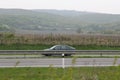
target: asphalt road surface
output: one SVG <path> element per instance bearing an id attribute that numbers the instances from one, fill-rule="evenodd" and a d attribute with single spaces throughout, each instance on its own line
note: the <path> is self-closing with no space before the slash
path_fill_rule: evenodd
<path id="1" fill-rule="evenodd" d="M 63 65 L 63 58 L 39 58 L 41 59 L 35 58 L 37 59 L 0 59 L 0 67 L 49 67 L 51 65 L 54 67 L 62 67 Z M 77 59 L 73 61 L 73 59 L 71 58 L 66 58 L 65 57 L 64 62 L 65 67 L 76 66 L 74 67 L 87 66 L 114 66 L 112 65 L 116 66 L 120 64 L 120 58 L 116 59 L 114 58 L 77 58 Z"/>

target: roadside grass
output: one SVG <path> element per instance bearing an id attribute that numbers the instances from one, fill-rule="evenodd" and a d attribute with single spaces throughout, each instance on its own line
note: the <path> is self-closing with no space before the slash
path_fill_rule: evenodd
<path id="1" fill-rule="evenodd" d="M 39 44 L 1 44 L 0 46 L 0 50 L 42 50 L 52 47 L 53 45 Z M 118 46 L 119 47 L 115 46 L 117 47 L 113 46 L 106 46 L 92 45 L 70 45 L 76 48 L 78 50 L 120 50 L 120 47 Z"/>
<path id="2" fill-rule="evenodd" d="M 0 50 L 41 50 L 51 47 L 51 45 L 47 45 L 39 44 L 12 44 L 6 45 L 8 44 L 3 44 L 0 46 Z"/>
<path id="3" fill-rule="evenodd" d="M 120 66 L 113 66 L 115 67 L 111 66 L 113 67 L 76 67 L 78 68 L 74 67 L 62 68 L 48 67 L 50 68 L 36 68 L 38 67 L 34 68 L 30 67 L 24 68 L 16 68 L 18 67 L 12 68 L 0 68 L 0 80 L 120 80 Z"/>
<path id="4" fill-rule="evenodd" d="M 118 46 L 107 46 L 103 45 L 105 46 L 99 45 L 74 45 L 72 46 L 79 50 L 120 50 L 120 47 Z"/>

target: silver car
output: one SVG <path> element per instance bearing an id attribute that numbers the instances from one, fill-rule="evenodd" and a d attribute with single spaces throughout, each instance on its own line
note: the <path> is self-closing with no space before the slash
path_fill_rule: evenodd
<path id="1" fill-rule="evenodd" d="M 48 49 L 45 49 L 45 51 L 58 50 L 58 51 L 61 50 L 75 50 L 75 48 L 71 46 L 65 45 L 55 45 L 50 48 Z M 47 53 L 42 55 L 48 56 L 57 55 L 61 55 L 59 54 L 49 54 Z M 71 56 L 73 54 L 65 54 L 65 56 Z"/>

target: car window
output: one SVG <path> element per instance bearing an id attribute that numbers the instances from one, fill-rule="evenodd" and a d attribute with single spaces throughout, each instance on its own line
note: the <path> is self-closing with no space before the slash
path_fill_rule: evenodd
<path id="1" fill-rule="evenodd" d="M 54 46 L 54 50 L 61 50 L 61 47 L 60 46 L 56 46 L 55 48 Z"/>
<path id="2" fill-rule="evenodd" d="M 66 50 L 73 50 L 75 49 L 69 46 L 66 46 Z"/>
<path id="3" fill-rule="evenodd" d="M 61 46 L 62 51 L 63 50 L 66 50 L 66 46 Z"/>
<path id="4" fill-rule="evenodd" d="M 66 50 L 70 50 L 72 49 L 68 46 L 66 46 Z"/>
<path id="5" fill-rule="evenodd" d="M 62 50 L 70 50 L 72 49 L 68 46 L 62 46 Z"/>

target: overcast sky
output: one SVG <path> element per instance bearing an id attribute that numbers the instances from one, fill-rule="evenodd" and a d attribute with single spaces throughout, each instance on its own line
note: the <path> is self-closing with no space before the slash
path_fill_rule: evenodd
<path id="1" fill-rule="evenodd" d="M 116 14 L 120 14 L 120 0 L 0 0 L 0 8 L 15 8 L 30 9 L 52 9 L 67 10 L 73 10 L 93 12 L 109 13 Z"/>

